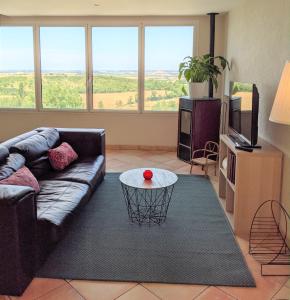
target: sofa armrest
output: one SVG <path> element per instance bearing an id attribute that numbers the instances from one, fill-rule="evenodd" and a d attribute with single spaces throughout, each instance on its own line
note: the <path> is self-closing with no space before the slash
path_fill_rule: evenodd
<path id="1" fill-rule="evenodd" d="M 57 128 L 60 135 L 61 142 L 65 142 L 69 143 L 80 156 L 84 157 L 88 156 L 105 155 L 105 129 L 92 129 L 70 128 Z"/>
<path id="2" fill-rule="evenodd" d="M 34 276 L 35 269 L 36 249 L 36 213 L 35 194 L 32 188 L 22 186 L 2 185 L 0 187 L 0 251 L 0 294 L 21 295 Z"/>
<path id="3" fill-rule="evenodd" d="M 31 187 L 12 185 L 0 185 L 0 207 L 3 206 L 10 206 L 15 204 L 25 197 L 29 196 L 33 198 L 34 196 L 34 191 Z"/>

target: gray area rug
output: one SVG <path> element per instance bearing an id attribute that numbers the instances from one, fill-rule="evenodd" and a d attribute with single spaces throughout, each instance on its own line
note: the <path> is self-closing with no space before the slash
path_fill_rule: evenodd
<path id="1" fill-rule="evenodd" d="M 38 277 L 73 279 L 123 281 L 172 283 L 243 286 L 254 287 L 255 283 L 235 240 L 229 224 L 219 203 L 210 181 L 201 176 L 180 175 L 168 211 L 166 222 L 161 225 L 143 225 L 131 224 L 128 220 L 128 216 L 119 181 L 119 174 L 109 173 L 89 202 L 75 218 L 66 237 L 59 243 L 38 273 Z"/>

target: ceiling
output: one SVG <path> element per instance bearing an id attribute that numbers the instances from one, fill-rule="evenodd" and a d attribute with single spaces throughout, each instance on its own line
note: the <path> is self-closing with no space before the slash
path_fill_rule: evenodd
<path id="1" fill-rule="evenodd" d="M 244 0 L 0 0 L 0 14 L 10 16 L 69 16 L 98 15 L 102 16 L 107 15 L 129 16 L 144 15 L 201 15 L 210 12 L 225 12 L 230 10 Z"/>

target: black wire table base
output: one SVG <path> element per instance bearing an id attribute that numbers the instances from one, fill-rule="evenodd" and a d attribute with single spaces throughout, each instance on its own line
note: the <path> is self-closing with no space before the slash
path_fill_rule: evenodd
<path id="1" fill-rule="evenodd" d="M 169 186 L 156 189 L 144 189 L 131 187 L 122 183 L 121 183 L 124 196 L 128 213 L 129 218 L 132 223 L 137 223 L 140 225 L 145 223 L 149 224 L 157 224 L 159 225 L 165 222 L 169 205 L 174 188 L 174 185 Z"/>

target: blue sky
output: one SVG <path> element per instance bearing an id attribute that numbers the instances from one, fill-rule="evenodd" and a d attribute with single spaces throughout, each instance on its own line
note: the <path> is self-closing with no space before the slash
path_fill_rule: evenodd
<path id="1" fill-rule="evenodd" d="M 92 32 L 93 66 L 94 71 L 113 70 L 137 70 L 138 64 L 138 27 L 95 27 Z M 81 27 L 42 27 L 40 30 L 41 62 L 42 70 L 76 70 L 85 71 L 85 29 Z M 154 27 L 145 27 L 145 70 L 177 70 L 178 65 L 185 56 L 192 54 L 193 27 L 187 26 L 178 27 L 174 26 L 167 27 L 156 26 Z M 33 33 L 31 27 L 0 27 L 0 71 L 11 70 L 33 70 Z"/>

